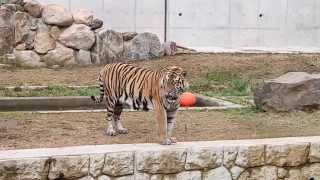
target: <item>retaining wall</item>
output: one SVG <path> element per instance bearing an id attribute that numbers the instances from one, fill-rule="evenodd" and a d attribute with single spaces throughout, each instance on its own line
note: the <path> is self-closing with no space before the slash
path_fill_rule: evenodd
<path id="1" fill-rule="evenodd" d="M 178 143 L 177 145 L 165 146 L 154 144 L 101 145 L 95 146 L 84 146 L 44 149 L 0 151 L 0 179 L 90 179 L 107 180 L 111 179 L 124 180 L 143 180 L 172 179 L 186 180 L 191 179 L 226 180 L 237 179 L 241 180 L 248 179 L 302 179 L 320 179 L 320 136 L 317 137 L 303 137 L 226 141 L 194 142 L 188 142 Z"/>
<path id="2" fill-rule="evenodd" d="M 260 50 L 280 52 L 294 51 L 315 52 L 319 52 L 320 38 L 319 34 L 320 30 L 320 18 L 319 20 L 320 1 L 314 0 L 173 0 L 169 0 L 167 8 L 167 39 L 175 41 L 179 44 L 197 49 L 203 51 L 230 52 L 245 50 Z M 39 0 L 45 3 L 60 3 L 72 10 L 79 8 L 88 8 L 95 12 L 96 15 L 104 20 L 105 26 L 120 31 L 152 32 L 157 34 L 162 41 L 164 38 L 165 4 L 165 0 L 124 0 L 120 1 L 108 0 L 79 1 L 75 0 Z"/>

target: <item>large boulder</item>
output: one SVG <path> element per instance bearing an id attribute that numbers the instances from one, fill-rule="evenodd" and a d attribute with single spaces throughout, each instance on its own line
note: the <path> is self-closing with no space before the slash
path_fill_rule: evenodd
<path id="1" fill-rule="evenodd" d="M 122 33 L 123 37 L 124 42 L 125 41 L 129 41 L 133 39 L 137 34 L 138 36 L 138 33 L 134 32 L 124 32 Z"/>
<path id="2" fill-rule="evenodd" d="M 50 67 L 55 66 L 53 65 L 66 66 L 75 64 L 75 55 L 74 50 L 66 47 L 58 43 L 57 43 L 55 49 L 48 51 L 48 53 L 42 57 L 43 61 Z"/>
<path id="3" fill-rule="evenodd" d="M 257 88 L 254 95 L 254 99 L 256 106 L 260 108 L 265 111 L 281 111 L 304 110 L 314 110 L 320 108 L 320 74 L 310 74 L 303 72 L 290 72 L 275 79 L 267 81 L 261 86 Z"/>
<path id="4" fill-rule="evenodd" d="M 141 33 L 136 36 L 130 41 L 125 42 L 124 51 L 124 56 L 129 59 L 138 60 L 145 60 L 159 57 L 163 56 L 163 49 L 160 42 L 159 38 L 155 34 L 149 33 Z"/>
<path id="5" fill-rule="evenodd" d="M 15 43 L 18 44 L 25 42 L 29 35 L 31 30 L 32 24 L 32 18 L 28 13 L 22 12 L 18 11 L 20 12 L 16 12 L 14 16 L 15 34 Z"/>
<path id="6" fill-rule="evenodd" d="M 91 64 L 91 55 L 90 51 L 82 50 L 80 50 L 76 52 L 76 63 L 80 65 L 87 65 Z"/>
<path id="7" fill-rule="evenodd" d="M 114 62 L 123 56 L 124 46 L 123 38 L 121 33 L 111 30 L 102 29 L 96 32 L 96 42 L 92 50 L 92 59 L 95 64 L 100 64 L 98 63 L 105 64 Z"/>
<path id="8" fill-rule="evenodd" d="M 32 16 L 36 18 L 42 17 L 41 16 L 42 11 L 42 7 L 41 5 L 38 1 L 34 0 L 24 0 L 24 4 L 25 3 L 23 7 L 24 7 L 25 11 L 26 11 Z"/>
<path id="9" fill-rule="evenodd" d="M 19 51 L 15 50 L 17 51 L 14 51 L 15 59 L 17 65 L 25 67 L 41 67 L 45 66 L 45 63 L 41 62 L 41 59 L 39 55 L 33 51 L 29 50 Z"/>
<path id="10" fill-rule="evenodd" d="M 92 11 L 85 9 L 78 9 L 73 12 L 74 23 L 75 22 L 77 24 L 84 24 L 88 26 L 90 25 L 90 24 L 93 20 L 94 15 Z"/>
<path id="11" fill-rule="evenodd" d="M 0 56 L 2 56 L 12 52 L 14 47 L 14 26 L 12 25 L 13 13 L 11 10 L 7 8 L 1 7 L 0 10 L 0 52 Z"/>
<path id="12" fill-rule="evenodd" d="M 56 45 L 55 40 L 50 36 L 49 29 L 47 25 L 43 23 L 39 23 L 35 38 L 34 47 L 35 51 L 40 54 L 44 54 L 48 52 L 50 50 L 54 49 Z"/>
<path id="13" fill-rule="evenodd" d="M 69 27 L 62 32 L 59 37 L 59 41 L 66 46 L 69 47 L 76 49 L 79 49 L 88 50 L 92 47 L 95 42 L 95 37 L 94 33 L 88 26 L 81 24 L 73 24 L 73 25 Z"/>
<path id="14" fill-rule="evenodd" d="M 73 22 L 73 17 L 71 13 L 66 9 L 63 7 L 59 5 L 54 4 L 51 4 L 44 6 L 42 12 L 42 16 L 45 22 L 46 23 L 51 25 L 64 26 L 70 26 Z"/>
<path id="15" fill-rule="evenodd" d="M 73 12 L 73 17 L 76 24 L 84 24 L 88 26 L 92 29 L 96 29 L 102 27 L 103 23 L 103 21 L 98 19 L 99 18 L 94 17 L 94 15 L 92 11 L 85 9 L 78 9 Z"/>

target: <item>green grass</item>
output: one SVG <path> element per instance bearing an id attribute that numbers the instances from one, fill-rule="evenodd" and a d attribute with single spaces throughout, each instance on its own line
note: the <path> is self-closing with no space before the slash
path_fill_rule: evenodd
<path id="1" fill-rule="evenodd" d="M 225 112 L 226 116 L 230 117 L 231 118 L 237 118 L 242 117 L 247 118 L 251 117 L 252 118 L 259 113 L 262 112 L 261 110 L 253 106 L 249 107 L 237 109 L 233 109 L 227 110 Z"/>
<path id="2" fill-rule="evenodd" d="M 25 90 L 17 89 L 13 90 L 3 89 L 0 90 L 0 97 L 35 97 L 54 96 L 85 96 L 98 95 L 99 93 L 99 88 L 95 87 L 75 88 L 71 88 L 63 86 L 50 86 L 46 89 L 32 90 Z"/>
<path id="3" fill-rule="evenodd" d="M 249 80 L 242 78 L 237 74 L 231 72 L 217 71 L 213 71 L 215 72 L 210 72 L 203 75 L 200 79 L 196 81 L 191 84 L 190 89 L 191 91 L 209 96 L 214 96 L 212 97 L 219 96 L 248 96 L 252 95 L 252 90 L 253 86 L 250 80 Z"/>

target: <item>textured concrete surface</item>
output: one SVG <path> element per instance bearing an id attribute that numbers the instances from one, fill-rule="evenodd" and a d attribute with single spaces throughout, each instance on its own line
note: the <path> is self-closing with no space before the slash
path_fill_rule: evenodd
<path id="1" fill-rule="evenodd" d="M 298 51 L 311 52 L 320 52 L 320 34 L 319 18 L 320 2 L 316 0 L 308 0 L 304 1 L 298 0 L 175 0 L 173 1 L 168 1 L 168 29 L 167 40 L 177 41 L 180 44 L 191 47 L 201 51 L 220 52 L 255 52 L 259 51 L 286 52 Z M 164 38 L 164 4 L 165 0 L 125 0 L 121 1 L 105 0 L 84 1 L 72 0 L 39 0 L 43 3 L 55 3 L 62 4 L 71 10 L 79 8 L 87 8 L 93 11 L 96 15 L 104 20 L 106 27 L 121 31 L 135 31 L 140 32 L 147 31 L 155 33 L 163 40 Z"/>

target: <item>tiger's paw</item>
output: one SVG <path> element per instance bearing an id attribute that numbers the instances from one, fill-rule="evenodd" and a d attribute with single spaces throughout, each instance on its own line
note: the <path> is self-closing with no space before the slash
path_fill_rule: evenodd
<path id="1" fill-rule="evenodd" d="M 173 137 L 170 138 L 170 139 L 172 143 L 175 143 L 173 144 L 177 143 L 177 138 Z"/>
<path id="2" fill-rule="evenodd" d="M 115 131 L 113 127 L 110 127 L 106 129 L 106 134 L 109 136 L 116 136 L 117 134 L 117 132 Z"/>
<path id="3" fill-rule="evenodd" d="M 167 138 L 160 143 L 163 145 L 170 145 L 174 143 L 175 142 L 172 142 L 171 138 Z"/>
<path id="4" fill-rule="evenodd" d="M 128 133 L 128 129 L 124 128 L 120 128 L 122 129 L 118 129 L 117 132 L 120 134 L 127 134 Z"/>

